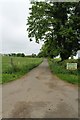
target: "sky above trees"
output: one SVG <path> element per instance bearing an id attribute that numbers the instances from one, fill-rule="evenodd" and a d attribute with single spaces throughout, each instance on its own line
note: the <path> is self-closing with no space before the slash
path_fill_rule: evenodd
<path id="1" fill-rule="evenodd" d="M 1 38 L 0 40 L 2 40 L 2 50 L 0 46 L 0 53 L 6 53 L 17 52 L 15 53 L 20 52 L 24 52 L 26 54 L 38 53 L 42 45 L 42 43 L 38 44 L 33 41 L 34 42 L 31 42 L 29 41 L 27 31 L 26 33 L 27 28 L 26 26 L 27 20 L 26 20 L 29 15 L 29 13 L 30 1 L 28 0 L 24 1 L 26 0 L 0 0 L 0 22 L 1 20 L 0 24 L 1 28 L 0 32 L 1 34 Z"/>

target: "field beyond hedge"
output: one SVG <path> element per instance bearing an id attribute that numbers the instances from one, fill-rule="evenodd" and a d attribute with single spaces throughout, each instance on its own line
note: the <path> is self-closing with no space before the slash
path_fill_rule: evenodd
<path id="1" fill-rule="evenodd" d="M 79 83 L 80 84 L 79 76 L 80 74 L 80 70 L 79 69 L 75 70 L 67 70 L 66 68 L 66 64 L 69 63 L 78 63 L 78 60 L 73 59 L 62 61 L 64 62 L 60 62 L 59 59 L 51 59 L 53 60 L 49 60 L 49 63 L 51 71 L 55 74 L 61 79 L 73 84 L 78 84 Z"/>
<path id="2" fill-rule="evenodd" d="M 3 56 L 2 59 L 2 80 L 0 80 L 0 83 L 6 83 L 10 81 L 12 81 L 18 78 L 19 78 L 28 72 L 32 69 L 37 66 L 42 62 L 42 58 L 35 58 L 21 57 L 13 57 Z"/>

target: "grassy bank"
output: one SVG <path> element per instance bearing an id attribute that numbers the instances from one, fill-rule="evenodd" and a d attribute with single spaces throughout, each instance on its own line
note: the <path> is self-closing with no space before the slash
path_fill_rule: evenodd
<path id="1" fill-rule="evenodd" d="M 80 83 L 80 82 L 78 78 L 80 77 L 78 77 L 80 73 L 80 71 L 76 70 L 67 70 L 66 68 L 66 64 L 69 63 L 73 63 L 77 62 L 78 64 L 78 60 L 66 60 L 62 62 L 59 62 L 58 59 L 53 59 L 55 60 L 49 60 L 49 63 L 51 71 L 55 74 L 61 79 L 73 84 L 77 84 Z"/>
<path id="2" fill-rule="evenodd" d="M 34 58 L 20 57 L 8 57 L 4 56 L 3 58 L 2 56 L 2 81 L 0 81 L 0 83 L 6 83 L 10 81 L 17 80 L 15 79 L 19 78 L 28 72 L 35 67 L 39 65 L 42 61 L 42 59 L 40 58 Z"/>

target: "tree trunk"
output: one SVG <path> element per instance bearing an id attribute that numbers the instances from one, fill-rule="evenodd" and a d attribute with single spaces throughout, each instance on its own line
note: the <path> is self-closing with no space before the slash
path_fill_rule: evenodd
<path id="1" fill-rule="evenodd" d="M 62 52 L 60 53 L 61 61 L 63 61 L 69 58 L 70 56 L 70 54 L 65 52 L 64 53 Z"/>

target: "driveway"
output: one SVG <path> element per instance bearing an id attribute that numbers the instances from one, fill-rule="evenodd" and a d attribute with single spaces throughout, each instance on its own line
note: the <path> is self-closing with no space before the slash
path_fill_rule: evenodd
<path id="1" fill-rule="evenodd" d="M 2 113 L 3 118 L 77 118 L 78 116 L 78 90 L 77 86 L 75 86 L 59 79 L 59 78 L 52 74 L 49 68 L 49 66 L 47 60 L 44 60 L 42 64 L 32 70 L 24 76 L 21 78 L 15 81 L 5 84 L 2 88 L 2 100 L 3 100 L 2 105 L 2 109 L 3 115 Z"/>

